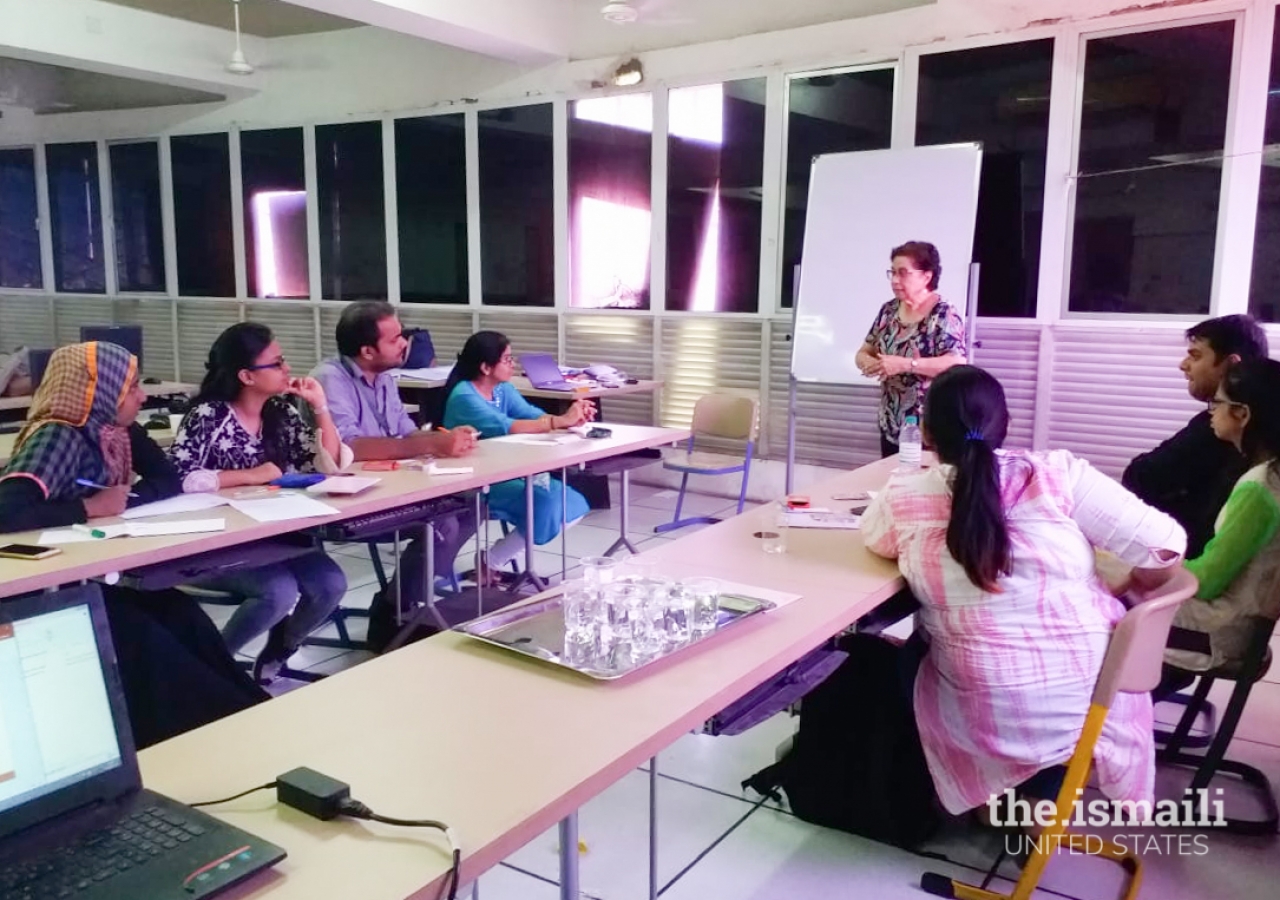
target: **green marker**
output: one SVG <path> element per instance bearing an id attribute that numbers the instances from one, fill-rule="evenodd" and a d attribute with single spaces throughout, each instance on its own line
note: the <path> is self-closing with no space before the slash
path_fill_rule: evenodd
<path id="1" fill-rule="evenodd" d="M 73 530 L 88 534 L 94 538 L 102 539 L 107 537 L 107 533 L 103 530 L 84 525 L 72 525 Z"/>

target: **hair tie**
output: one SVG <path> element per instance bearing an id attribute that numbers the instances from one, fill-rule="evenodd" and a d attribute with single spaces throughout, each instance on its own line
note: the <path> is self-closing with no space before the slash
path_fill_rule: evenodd
<path id="1" fill-rule="evenodd" d="M 983 441 L 984 437 L 980 431 L 976 429 L 970 429 L 965 436 L 965 441 Z"/>

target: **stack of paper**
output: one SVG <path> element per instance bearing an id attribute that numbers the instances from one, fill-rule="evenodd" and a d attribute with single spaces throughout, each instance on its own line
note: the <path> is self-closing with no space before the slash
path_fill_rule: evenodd
<path id="1" fill-rule="evenodd" d="M 398 369 L 391 372 L 392 376 L 397 379 L 404 378 L 425 381 L 447 380 L 452 371 L 452 366 L 445 365 L 418 369 Z"/>

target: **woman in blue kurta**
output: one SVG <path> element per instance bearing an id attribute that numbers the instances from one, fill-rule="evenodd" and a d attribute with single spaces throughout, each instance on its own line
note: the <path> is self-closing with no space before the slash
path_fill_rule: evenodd
<path id="1" fill-rule="evenodd" d="M 447 383 L 444 427 L 472 426 L 482 439 L 518 433 L 543 433 L 584 424 L 594 419 L 595 409 L 590 400 L 576 400 L 562 415 L 551 415 L 526 401 L 509 382 L 514 372 L 514 363 L 508 339 L 500 333 L 482 330 L 468 338 Z M 588 513 L 588 503 L 580 493 L 543 474 L 534 478 L 534 544 L 543 545 L 558 536 L 562 520 L 572 525 Z M 495 570 L 516 556 L 524 544 L 526 507 L 524 479 L 514 479 L 491 486 L 488 503 L 493 516 L 514 525 L 514 531 L 490 548 L 487 566 Z"/>

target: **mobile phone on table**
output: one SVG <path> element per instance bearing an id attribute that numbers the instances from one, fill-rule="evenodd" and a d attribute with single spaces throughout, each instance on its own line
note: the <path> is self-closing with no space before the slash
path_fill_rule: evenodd
<path id="1" fill-rule="evenodd" d="M 37 545 L 15 544 L 0 545 L 0 558 L 7 558 L 25 560 L 42 560 L 56 555 L 62 552 L 59 547 L 48 547 Z"/>

